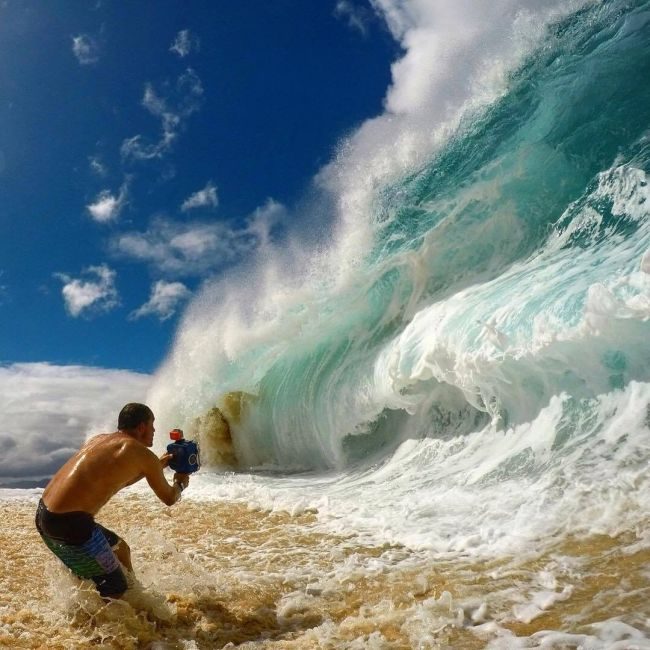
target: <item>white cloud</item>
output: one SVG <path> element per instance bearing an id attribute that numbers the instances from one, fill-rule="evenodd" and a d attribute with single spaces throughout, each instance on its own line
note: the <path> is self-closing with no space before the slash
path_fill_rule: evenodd
<path id="1" fill-rule="evenodd" d="M 269 199 L 265 205 L 258 209 L 240 226 L 231 226 L 222 222 L 201 222 L 181 223 L 160 217 L 153 220 L 146 232 L 129 232 L 116 236 L 112 242 L 112 249 L 116 254 L 149 263 L 160 272 L 181 276 L 200 276 L 233 263 L 269 242 L 271 230 L 284 218 L 285 210 L 281 204 Z"/>
<path id="2" fill-rule="evenodd" d="M 367 27 L 370 17 L 366 9 L 354 4 L 349 0 L 338 0 L 334 10 L 335 17 L 347 20 L 348 27 L 358 30 L 363 36 L 367 35 L 368 27 Z"/>
<path id="3" fill-rule="evenodd" d="M 88 435 L 116 430 L 118 412 L 126 402 L 144 402 L 151 382 L 151 376 L 130 371 L 79 366 L 58 366 L 45 363 L 21 363 L 0 367 L 0 408 L 6 425 L 0 435 L 0 447 L 2 451 L 2 462 L 0 466 L 0 484 L 8 484 L 11 480 L 26 479 L 37 480 L 51 476 L 80 445 Z"/>
<path id="4" fill-rule="evenodd" d="M 138 160 L 149 160 L 162 157 L 168 152 L 184 126 L 188 118 L 200 108 L 204 90 L 200 79 L 194 70 L 188 68 L 177 80 L 171 92 L 163 96 L 159 94 L 151 83 L 146 83 L 142 104 L 146 110 L 161 121 L 162 133 L 158 141 L 154 142 L 147 141 L 141 134 L 125 139 L 121 146 L 121 153 L 124 158 Z"/>
<path id="5" fill-rule="evenodd" d="M 137 160 L 148 160 L 160 158 L 168 151 L 175 136 L 176 135 L 168 134 L 158 142 L 154 143 L 148 143 L 140 134 L 126 139 L 122 142 L 120 150 L 123 158 Z"/>
<path id="6" fill-rule="evenodd" d="M 256 208 L 254 212 L 248 217 L 246 231 L 257 239 L 257 248 L 261 249 L 270 244 L 272 238 L 271 235 L 274 228 L 279 225 L 286 219 L 287 213 L 286 208 L 281 204 L 271 199 L 267 199 L 265 204 Z"/>
<path id="7" fill-rule="evenodd" d="M 180 57 L 183 58 L 189 55 L 194 50 L 198 50 L 200 45 L 199 40 L 196 36 L 191 33 L 189 29 L 185 29 L 178 32 L 173 43 L 169 49 Z"/>
<path id="8" fill-rule="evenodd" d="M 99 46 L 95 39 L 85 33 L 72 38 L 73 45 L 72 46 L 73 52 L 77 59 L 81 65 L 88 65 L 96 63 L 99 59 Z"/>
<path id="9" fill-rule="evenodd" d="M 106 167 L 102 161 L 98 156 L 90 156 L 88 159 L 89 165 L 92 171 L 97 175 L 101 177 L 105 177 L 107 175 L 108 171 Z"/>
<path id="10" fill-rule="evenodd" d="M 185 212 L 195 208 L 208 207 L 215 208 L 218 204 L 217 188 L 212 182 L 208 182 L 203 189 L 194 193 L 183 202 L 180 209 Z"/>
<path id="11" fill-rule="evenodd" d="M 167 282 L 161 279 L 153 284 L 149 301 L 130 314 L 130 318 L 137 319 L 149 315 L 153 315 L 158 316 L 161 321 L 168 319 L 175 313 L 176 309 L 180 303 L 188 298 L 192 294 L 189 290 L 183 283 L 177 282 Z"/>
<path id="12" fill-rule="evenodd" d="M 62 293 L 67 311 L 72 317 L 77 317 L 84 313 L 92 314 L 109 311 L 120 303 L 115 283 L 116 273 L 105 265 L 87 267 L 83 273 L 91 279 L 75 279 L 65 274 L 55 274 L 64 283 Z"/>
<path id="13" fill-rule="evenodd" d="M 185 72 L 177 78 L 176 89 L 178 94 L 180 111 L 183 116 L 187 116 L 199 108 L 197 101 L 204 93 L 204 91 L 201 80 L 192 68 L 187 68 Z"/>
<path id="14" fill-rule="evenodd" d="M 87 209 L 94 221 L 101 223 L 106 223 L 117 219 L 127 200 L 127 187 L 125 183 L 120 190 L 119 194 L 115 195 L 108 190 L 101 191 L 96 198 L 94 203 L 87 205 Z"/>
<path id="15" fill-rule="evenodd" d="M 158 218 L 153 220 L 146 232 L 131 232 L 120 235 L 113 240 L 113 250 L 118 253 L 137 260 L 149 263 L 161 272 L 184 276 L 201 275 L 213 268 L 232 262 L 242 250 L 242 238 L 224 224 L 218 223 L 197 223 L 180 224 L 164 218 Z"/>
<path id="16" fill-rule="evenodd" d="M 7 286 L 4 284 L 0 284 L 0 304 L 4 304 L 4 300 L 7 295 Z M 0 270 L 0 278 L 2 278 L 5 273 L 5 271 L 4 270 Z"/>

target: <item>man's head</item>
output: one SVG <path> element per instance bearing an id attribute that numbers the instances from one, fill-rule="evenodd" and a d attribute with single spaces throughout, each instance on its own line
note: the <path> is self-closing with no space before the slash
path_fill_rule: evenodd
<path id="1" fill-rule="evenodd" d="M 154 425 L 154 414 L 148 406 L 138 403 L 129 403 L 123 407 L 118 417 L 118 429 L 127 433 L 147 447 L 153 446 L 153 439 L 155 430 Z"/>
<path id="2" fill-rule="evenodd" d="M 146 424 L 154 418 L 154 415 L 150 408 L 144 404 L 138 403 L 128 403 L 121 410 L 118 417 L 118 430 L 123 431 L 130 431 L 136 429 L 141 424 Z"/>

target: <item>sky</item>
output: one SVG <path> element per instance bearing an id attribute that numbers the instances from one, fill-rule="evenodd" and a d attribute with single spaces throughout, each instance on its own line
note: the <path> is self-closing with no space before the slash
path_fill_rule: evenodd
<path id="1" fill-rule="evenodd" d="M 368 8 L 347 3 L 243 0 L 224 2 L 115 2 L 7 0 L 0 5 L 0 205 L 4 233 L 0 259 L 1 363 L 32 362 L 71 363 L 152 372 L 166 355 L 180 310 L 203 280 L 226 272 L 254 250 L 262 228 L 282 226 L 288 210 L 308 190 L 311 177 L 332 155 L 339 140 L 364 119 L 381 111 L 395 47 L 385 27 Z"/>
<path id="2" fill-rule="evenodd" d="M 516 58 L 527 5 L 553 8 L 560 0 L 496 0 L 489 4 L 474 0 L 236 0 L 165 0 L 130 2 L 105 0 L 0 0 L 0 406 L 11 424 L 0 438 L 10 451 L 0 477 L 44 476 L 89 430 L 113 425 L 111 419 L 125 401 L 144 401 L 152 375 L 169 354 L 182 312 L 204 284 L 223 278 L 251 260 L 270 237 L 279 246 L 288 233 L 310 229 L 326 239 L 333 221 L 357 220 L 373 187 L 423 160 L 466 102 L 498 80 L 500 69 Z M 313 197 L 327 189 L 334 209 L 314 209 Z"/>
<path id="3" fill-rule="evenodd" d="M 44 412 L 55 395 L 63 400 L 72 387 L 56 377 L 107 372 L 106 385 L 114 385 L 114 370 L 132 370 L 132 384 L 142 389 L 142 376 L 152 374 L 168 353 L 181 311 L 204 281 L 226 273 L 251 256 L 269 229 L 281 235 L 297 217 L 293 209 L 308 192 L 315 173 L 334 155 L 338 142 L 367 118 L 380 113 L 397 47 L 384 23 L 366 2 L 263 0 L 120 2 L 112 0 L 1 0 L 0 11 L 0 368 L 5 413 L 18 398 L 15 387 L 20 385 L 25 402 L 42 396 L 44 376 L 50 377 Z M 32 421 L 25 415 L 21 427 Z"/>

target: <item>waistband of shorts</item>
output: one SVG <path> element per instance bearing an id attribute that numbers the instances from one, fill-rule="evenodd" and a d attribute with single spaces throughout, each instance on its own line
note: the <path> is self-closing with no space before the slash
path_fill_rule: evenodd
<path id="1" fill-rule="evenodd" d="M 78 544 L 84 543 L 90 537 L 95 526 L 95 521 L 93 515 L 84 511 L 73 511 L 62 513 L 51 512 L 47 507 L 41 498 L 39 502 L 36 514 L 36 525 L 38 530 L 53 538 L 67 543 Z"/>

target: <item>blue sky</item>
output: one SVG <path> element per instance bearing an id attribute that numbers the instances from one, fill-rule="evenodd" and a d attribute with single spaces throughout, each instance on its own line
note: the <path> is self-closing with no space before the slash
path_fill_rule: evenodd
<path id="1" fill-rule="evenodd" d="M 258 239 L 268 230 L 277 238 L 302 218 L 296 207 L 310 190 L 311 178 L 333 155 L 340 140 L 368 118 L 381 113 L 393 59 L 400 49 L 369 3 L 276 0 L 116 2 L 6 0 L 0 4 L 0 203 L 2 229 L 0 265 L 0 363 L 37 362 L 87 365 L 152 372 L 165 357 L 182 307 L 205 279 L 225 273 L 254 252 Z"/>

